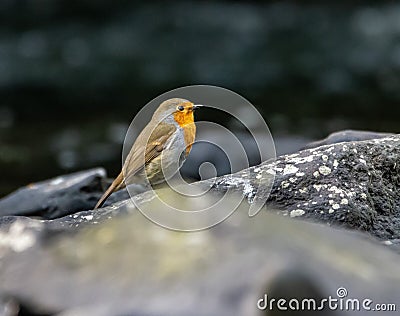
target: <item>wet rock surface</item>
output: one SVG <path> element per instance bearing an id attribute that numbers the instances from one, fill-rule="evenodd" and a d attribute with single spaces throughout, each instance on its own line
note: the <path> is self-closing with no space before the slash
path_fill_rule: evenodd
<path id="1" fill-rule="evenodd" d="M 46 181 L 31 184 L 14 192 L 0 200 L 0 216 L 13 215 L 38 216 L 48 219 L 60 217 L 69 214 L 93 208 L 98 198 L 101 196 L 102 186 L 101 180 L 105 177 L 105 170 L 102 168 L 97 168 L 51 179 Z"/>
<path id="2" fill-rule="evenodd" d="M 333 144 L 302 151 L 294 154 L 278 157 L 274 163 L 264 163 L 260 165 L 238 173 L 218 178 L 214 186 L 218 191 L 234 186 L 251 200 L 256 193 L 256 189 L 264 180 L 266 175 L 275 174 L 275 180 L 267 204 L 281 210 L 282 214 L 291 217 L 297 217 L 337 225 L 341 225 L 368 232 L 381 239 L 398 239 L 400 235 L 400 135 L 395 135 L 385 138 Z"/>

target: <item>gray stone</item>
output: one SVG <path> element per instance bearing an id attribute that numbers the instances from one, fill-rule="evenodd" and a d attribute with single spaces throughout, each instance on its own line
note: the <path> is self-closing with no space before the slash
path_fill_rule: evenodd
<path id="1" fill-rule="evenodd" d="M 267 204 L 285 216 L 300 218 L 353 228 L 367 232 L 383 240 L 393 240 L 400 239 L 399 199 L 399 135 L 394 135 L 387 138 L 332 144 L 279 157 L 273 162 L 267 162 L 237 173 L 202 182 L 197 184 L 213 185 L 213 191 L 237 190 L 252 202 L 255 196 L 269 193 Z M 101 169 L 57 178 L 70 180 L 61 183 L 53 179 L 21 190 L 0 201 L 0 209 L 4 210 L 3 215 L 14 214 L 28 215 L 40 214 L 45 218 L 53 218 L 79 211 L 85 211 L 78 214 L 73 214 L 53 223 L 61 223 L 65 226 L 80 226 L 85 223 L 85 216 L 93 216 L 101 220 L 99 212 L 89 212 L 101 194 L 101 188 L 96 186 L 97 191 L 81 190 L 104 174 Z M 106 205 L 112 205 L 118 201 L 130 197 L 125 189 L 112 195 Z M 271 174 L 276 175 L 271 189 Z M 72 195 L 73 201 L 67 201 Z M 80 202 L 76 208 L 76 201 Z"/>
<path id="2" fill-rule="evenodd" d="M 0 200 L 0 216 L 13 215 L 38 216 L 48 219 L 56 218 L 77 212 L 93 208 L 96 202 L 101 195 L 102 189 L 101 181 L 105 176 L 105 170 L 101 168 L 79 172 L 64 176 L 57 177 L 49 180 L 32 184 L 22 188 L 8 195 Z"/>
<path id="3" fill-rule="evenodd" d="M 256 188 L 260 186 L 268 185 L 269 177 L 271 173 L 275 174 L 275 179 L 267 205 L 280 209 L 280 213 L 289 217 L 297 217 L 329 224 L 340 225 L 368 232 L 381 239 L 387 240 L 400 238 L 400 135 L 394 135 L 385 138 L 362 141 L 339 143 L 301 151 L 297 153 L 279 157 L 273 162 L 268 162 L 234 174 L 221 177 L 217 179 L 214 186 L 216 190 L 236 189 L 247 197 L 251 201 L 257 193 Z"/>

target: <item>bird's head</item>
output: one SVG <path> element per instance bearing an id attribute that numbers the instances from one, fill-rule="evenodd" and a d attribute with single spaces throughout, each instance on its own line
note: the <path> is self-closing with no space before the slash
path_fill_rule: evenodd
<path id="1" fill-rule="evenodd" d="M 173 98 L 162 102 L 158 108 L 154 113 L 153 118 L 160 120 L 170 119 L 174 119 L 176 123 L 177 123 L 182 127 L 185 125 L 190 124 L 194 122 L 194 117 L 193 112 L 202 105 L 196 105 L 189 101 L 185 99 L 177 98 Z"/>

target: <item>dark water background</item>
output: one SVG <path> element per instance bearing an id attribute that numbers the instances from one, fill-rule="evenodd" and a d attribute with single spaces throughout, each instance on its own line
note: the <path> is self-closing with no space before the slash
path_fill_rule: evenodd
<path id="1" fill-rule="evenodd" d="M 400 132 L 400 3 L 388 1 L 340 2 L 335 1 L 295 2 L 253 1 L 191 1 L 154 2 L 87 0 L 2 0 L 0 7 L 0 197 L 25 184 L 76 170 L 99 166 L 105 166 L 112 177 L 121 166 L 121 144 L 128 125 L 138 110 L 154 97 L 170 89 L 191 84 L 212 84 L 232 89 L 252 102 L 264 116 L 275 136 L 317 139 L 333 131 L 348 128 L 392 132 Z"/>

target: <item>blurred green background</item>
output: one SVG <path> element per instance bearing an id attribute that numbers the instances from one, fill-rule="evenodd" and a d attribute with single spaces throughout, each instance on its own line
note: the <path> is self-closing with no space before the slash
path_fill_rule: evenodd
<path id="1" fill-rule="evenodd" d="M 113 177 L 121 166 L 121 145 L 127 128 L 137 111 L 149 101 L 167 90 L 191 84 L 212 84 L 234 90 L 252 102 L 263 114 L 274 136 L 302 137 L 312 139 L 323 137 L 330 132 L 347 128 L 392 132 L 399 132 L 400 96 L 400 3 L 390 1 L 367 1 L 361 2 L 313 1 L 280 2 L 274 1 L 198 1 L 140 2 L 128 0 L 1 0 L 0 8 L 0 197 L 25 184 L 69 172 L 103 165 Z"/>

